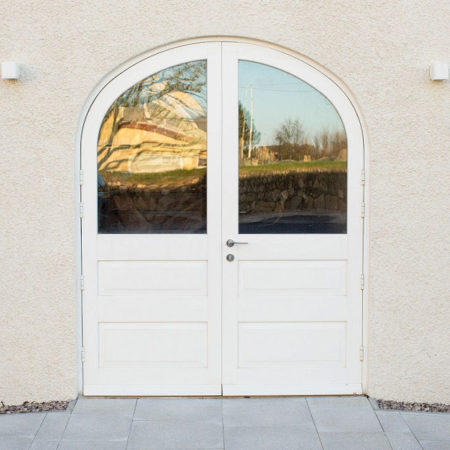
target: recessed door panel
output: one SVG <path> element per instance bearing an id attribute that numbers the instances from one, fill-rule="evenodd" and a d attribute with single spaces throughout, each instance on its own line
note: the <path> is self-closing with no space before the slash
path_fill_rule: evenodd
<path id="1" fill-rule="evenodd" d="M 177 296 L 196 295 L 207 295 L 207 261 L 99 261 L 98 268 L 99 295 L 109 295 L 113 296 L 122 295 L 132 296 L 139 295 Z"/>
<path id="2" fill-rule="evenodd" d="M 289 322 L 262 322 L 256 323 L 240 322 L 239 327 L 239 368 L 298 368 L 307 367 L 326 368 L 345 367 L 346 353 L 346 322 Z"/>
<path id="3" fill-rule="evenodd" d="M 241 297 L 254 295 L 263 296 L 294 296 L 341 295 L 346 295 L 346 261 L 253 261 L 239 260 L 239 293 Z"/>
<path id="4" fill-rule="evenodd" d="M 99 327 L 100 351 L 100 367 L 133 367 L 137 369 L 141 367 L 174 368 L 207 367 L 207 323 L 183 323 L 175 322 L 155 323 L 151 322 L 137 323 L 100 323 Z"/>

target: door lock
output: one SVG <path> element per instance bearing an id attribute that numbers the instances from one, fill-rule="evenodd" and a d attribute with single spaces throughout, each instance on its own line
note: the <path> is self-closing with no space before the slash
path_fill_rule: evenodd
<path id="1" fill-rule="evenodd" d="M 226 241 L 226 245 L 229 247 L 233 247 L 235 245 L 244 245 L 249 243 L 247 242 L 238 242 L 231 240 L 233 239 L 229 239 Z"/>
<path id="2" fill-rule="evenodd" d="M 235 259 L 234 255 L 230 254 L 229 253 L 226 257 L 227 261 L 231 262 Z"/>

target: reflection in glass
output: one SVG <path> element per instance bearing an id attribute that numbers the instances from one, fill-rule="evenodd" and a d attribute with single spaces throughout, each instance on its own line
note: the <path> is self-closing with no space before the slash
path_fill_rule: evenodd
<path id="1" fill-rule="evenodd" d="M 287 73 L 266 65 L 247 61 L 239 61 L 239 233 L 346 233 L 347 187 L 347 138 L 341 118 L 334 107 L 326 97 L 306 83 Z"/>
<path id="2" fill-rule="evenodd" d="M 207 150 L 206 127 L 206 60 L 185 63 L 166 69 L 138 82 L 116 99 L 106 114 L 99 133 L 97 153 L 98 175 L 98 233 L 206 233 L 206 172 Z"/>

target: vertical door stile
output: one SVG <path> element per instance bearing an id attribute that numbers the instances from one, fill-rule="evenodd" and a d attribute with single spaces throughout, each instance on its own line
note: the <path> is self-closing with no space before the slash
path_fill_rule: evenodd
<path id="1" fill-rule="evenodd" d="M 221 119 L 222 115 L 221 66 L 221 42 L 210 43 L 208 50 L 207 90 L 208 94 L 208 115 L 207 119 L 208 127 L 207 145 L 208 149 L 207 190 L 207 214 L 208 264 L 208 291 L 209 319 L 208 334 L 209 339 L 208 358 L 208 364 L 210 368 L 210 384 L 217 386 L 217 394 L 221 394 L 222 390 L 221 376 L 222 364 L 222 326 L 221 322 L 222 310 L 222 277 L 221 254 L 221 216 L 222 212 L 221 185 L 221 138 L 222 132 Z"/>
<path id="2" fill-rule="evenodd" d="M 222 348 L 223 354 L 222 363 L 223 385 L 231 385 L 237 383 L 236 374 L 234 369 L 238 364 L 237 356 L 238 342 L 237 313 L 238 267 L 236 256 L 239 251 L 237 247 L 227 247 L 225 242 L 229 239 L 237 240 L 238 230 L 238 159 L 237 155 L 238 135 L 238 102 L 237 98 L 238 86 L 238 79 L 236 49 L 234 43 L 222 43 L 222 90 L 223 94 L 222 119 L 223 132 L 222 137 L 222 147 L 223 151 L 222 160 L 222 232 L 221 241 L 223 252 L 222 262 L 223 270 L 223 314 L 222 318 L 223 340 Z M 226 255 L 233 255 L 234 261 L 228 261 Z"/>

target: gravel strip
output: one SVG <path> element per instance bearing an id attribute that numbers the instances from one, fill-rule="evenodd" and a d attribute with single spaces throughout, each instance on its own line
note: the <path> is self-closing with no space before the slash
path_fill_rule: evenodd
<path id="1" fill-rule="evenodd" d="M 66 410 L 69 404 L 69 401 L 52 401 L 48 402 L 25 402 L 21 405 L 6 405 L 2 402 L 0 402 L 0 414 L 25 413 L 30 412 L 34 412 L 57 411 Z"/>
<path id="2" fill-rule="evenodd" d="M 379 399 L 375 399 L 379 409 L 384 410 L 417 411 L 450 413 L 450 405 L 439 403 L 414 403 Z M 50 402 L 25 402 L 21 405 L 6 405 L 2 402 L 0 402 L 0 414 L 24 413 L 31 412 L 61 411 L 67 409 L 69 405 L 70 401 L 52 401 Z"/>
<path id="3" fill-rule="evenodd" d="M 436 412 L 446 413 L 450 413 L 450 405 L 439 403 L 431 403 L 433 404 L 425 403 L 415 403 L 396 401 L 377 399 L 376 401 L 380 409 L 385 410 L 415 411 Z"/>

